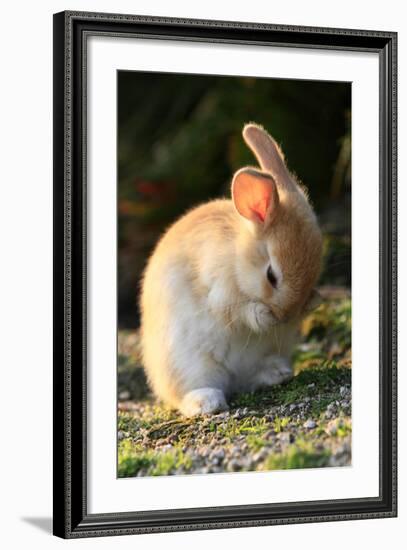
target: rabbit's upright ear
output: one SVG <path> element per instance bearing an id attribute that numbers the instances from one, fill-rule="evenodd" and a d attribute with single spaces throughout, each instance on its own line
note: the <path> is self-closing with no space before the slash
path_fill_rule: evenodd
<path id="1" fill-rule="evenodd" d="M 271 174 L 279 186 L 288 188 L 292 188 L 293 185 L 285 162 L 283 153 L 273 138 L 260 126 L 256 124 L 250 123 L 244 126 L 243 133 L 243 138 L 256 157 L 262 170 Z"/>
<path id="2" fill-rule="evenodd" d="M 239 214 L 248 220 L 264 227 L 268 226 L 273 220 L 278 209 L 279 201 L 279 197 L 276 185 L 274 180 L 271 176 L 253 168 L 243 168 L 235 174 L 232 184 L 232 197 L 235 207 Z"/>

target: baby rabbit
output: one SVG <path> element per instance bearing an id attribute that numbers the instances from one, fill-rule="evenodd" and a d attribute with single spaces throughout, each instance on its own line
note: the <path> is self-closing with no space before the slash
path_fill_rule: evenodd
<path id="1" fill-rule="evenodd" d="M 231 191 L 232 199 L 215 200 L 194 208 L 173 224 L 162 237 L 149 260 L 143 279 L 141 296 L 143 361 L 151 386 L 158 397 L 187 416 L 211 413 L 227 409 L 227 397 L 233 393 L 281 383 L 292 378 L 292 366 L 290 358 L 301 318 L 320 303 L 318 292 L 314 288 L 320 272 L 322 245 L 321 233 L 314 213 L 304 190 L 289 173 L 282 153 L 275 141 L 260 125 L 248 124 L 243 128 L 243 138 L 257 158 L 260 168 L 244 167 L 234 174 Z"/>

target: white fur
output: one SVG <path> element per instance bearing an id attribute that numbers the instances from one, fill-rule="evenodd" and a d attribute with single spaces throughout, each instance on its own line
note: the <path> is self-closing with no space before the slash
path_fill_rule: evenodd
<path id="1" fill-rule="evenodd" d="M 207 388 L 198 388 L 187 393 L 183 398 L 180 405 L 180 409 L 183 414 L 187 416 L 192 416 L 198 414 L 206 414 L 225 410 L 228 408 L 225 396 L 222 390 L 212 388 L 211 386 Z"/>
<path id="2" fill-rule="evenodd" d="M 213 313 L 228 308 L 231 297 L 220 279 L 211 289 L 206 301 L 197 303 L 193 294 L 186 285 L 183 273 L 167 272 L 167 284 L 162 285 L 161 306 L 166 310 L 165 304 L 171 304 L 171 317 L 163 316 L 162 322 L 156 322 L 154 334 L 147 334 L 145 326 L 144 350 L 151 353 L 146 357 L 149 367 L 148 373 L 156 393 L 171 403 L 167 390 L 168 384 L 165 369 L 170 360 L 172 374 L 182 387 L 182 397 L 171 404 L 179 408 L 183 414 L 188 415 L 211 413 L 226 408 L 225 396 L 240 391 L 252 391 L 262 386 L 281 383 L 293 376 L 289 357 L 296 335 L 296 325 L 277 324 L 266 306 L 259 302 L 248 302 L 237 309 L 236 316 L 230 326 L 226 326 Z"/>

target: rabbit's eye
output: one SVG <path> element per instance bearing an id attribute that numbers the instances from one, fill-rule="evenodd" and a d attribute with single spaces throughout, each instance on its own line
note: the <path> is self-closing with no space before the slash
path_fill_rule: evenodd
<path id="1" fill-rule="evenodd" d="M 272 266 L 268 266 L 267 272 L 267 276 L 268 280 L 273 287 L 276 288 L 277 286 L 277 279 L 271 267 Z"/>

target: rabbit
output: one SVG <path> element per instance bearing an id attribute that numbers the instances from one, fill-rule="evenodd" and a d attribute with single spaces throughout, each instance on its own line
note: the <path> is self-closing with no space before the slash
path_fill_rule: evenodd
<path id="1" fill-rule="evenodd" d="M 148 262 L 142 279 L 141 300 L 141 344 L 143 364 L 150 384 L 157 397 L 186 416 L 215 413 L 228 409 L 227 398 L 238 392 L 247 392 L 287 381 L 293 376 L 291 357 L 301 319 L 322 301 L 315 287 L 321 270 L 322 234 L 305 190 L 288 171 L 282 152 L 273 138 L 259 125 L 250 123 L 244 126 L 243 139 L 256 157 L 260 167 L 243 167 L 234 174 L 231 187 L 231 199 L 217 199 L 193 208 L 172 225 L 160 239 Z"/>

